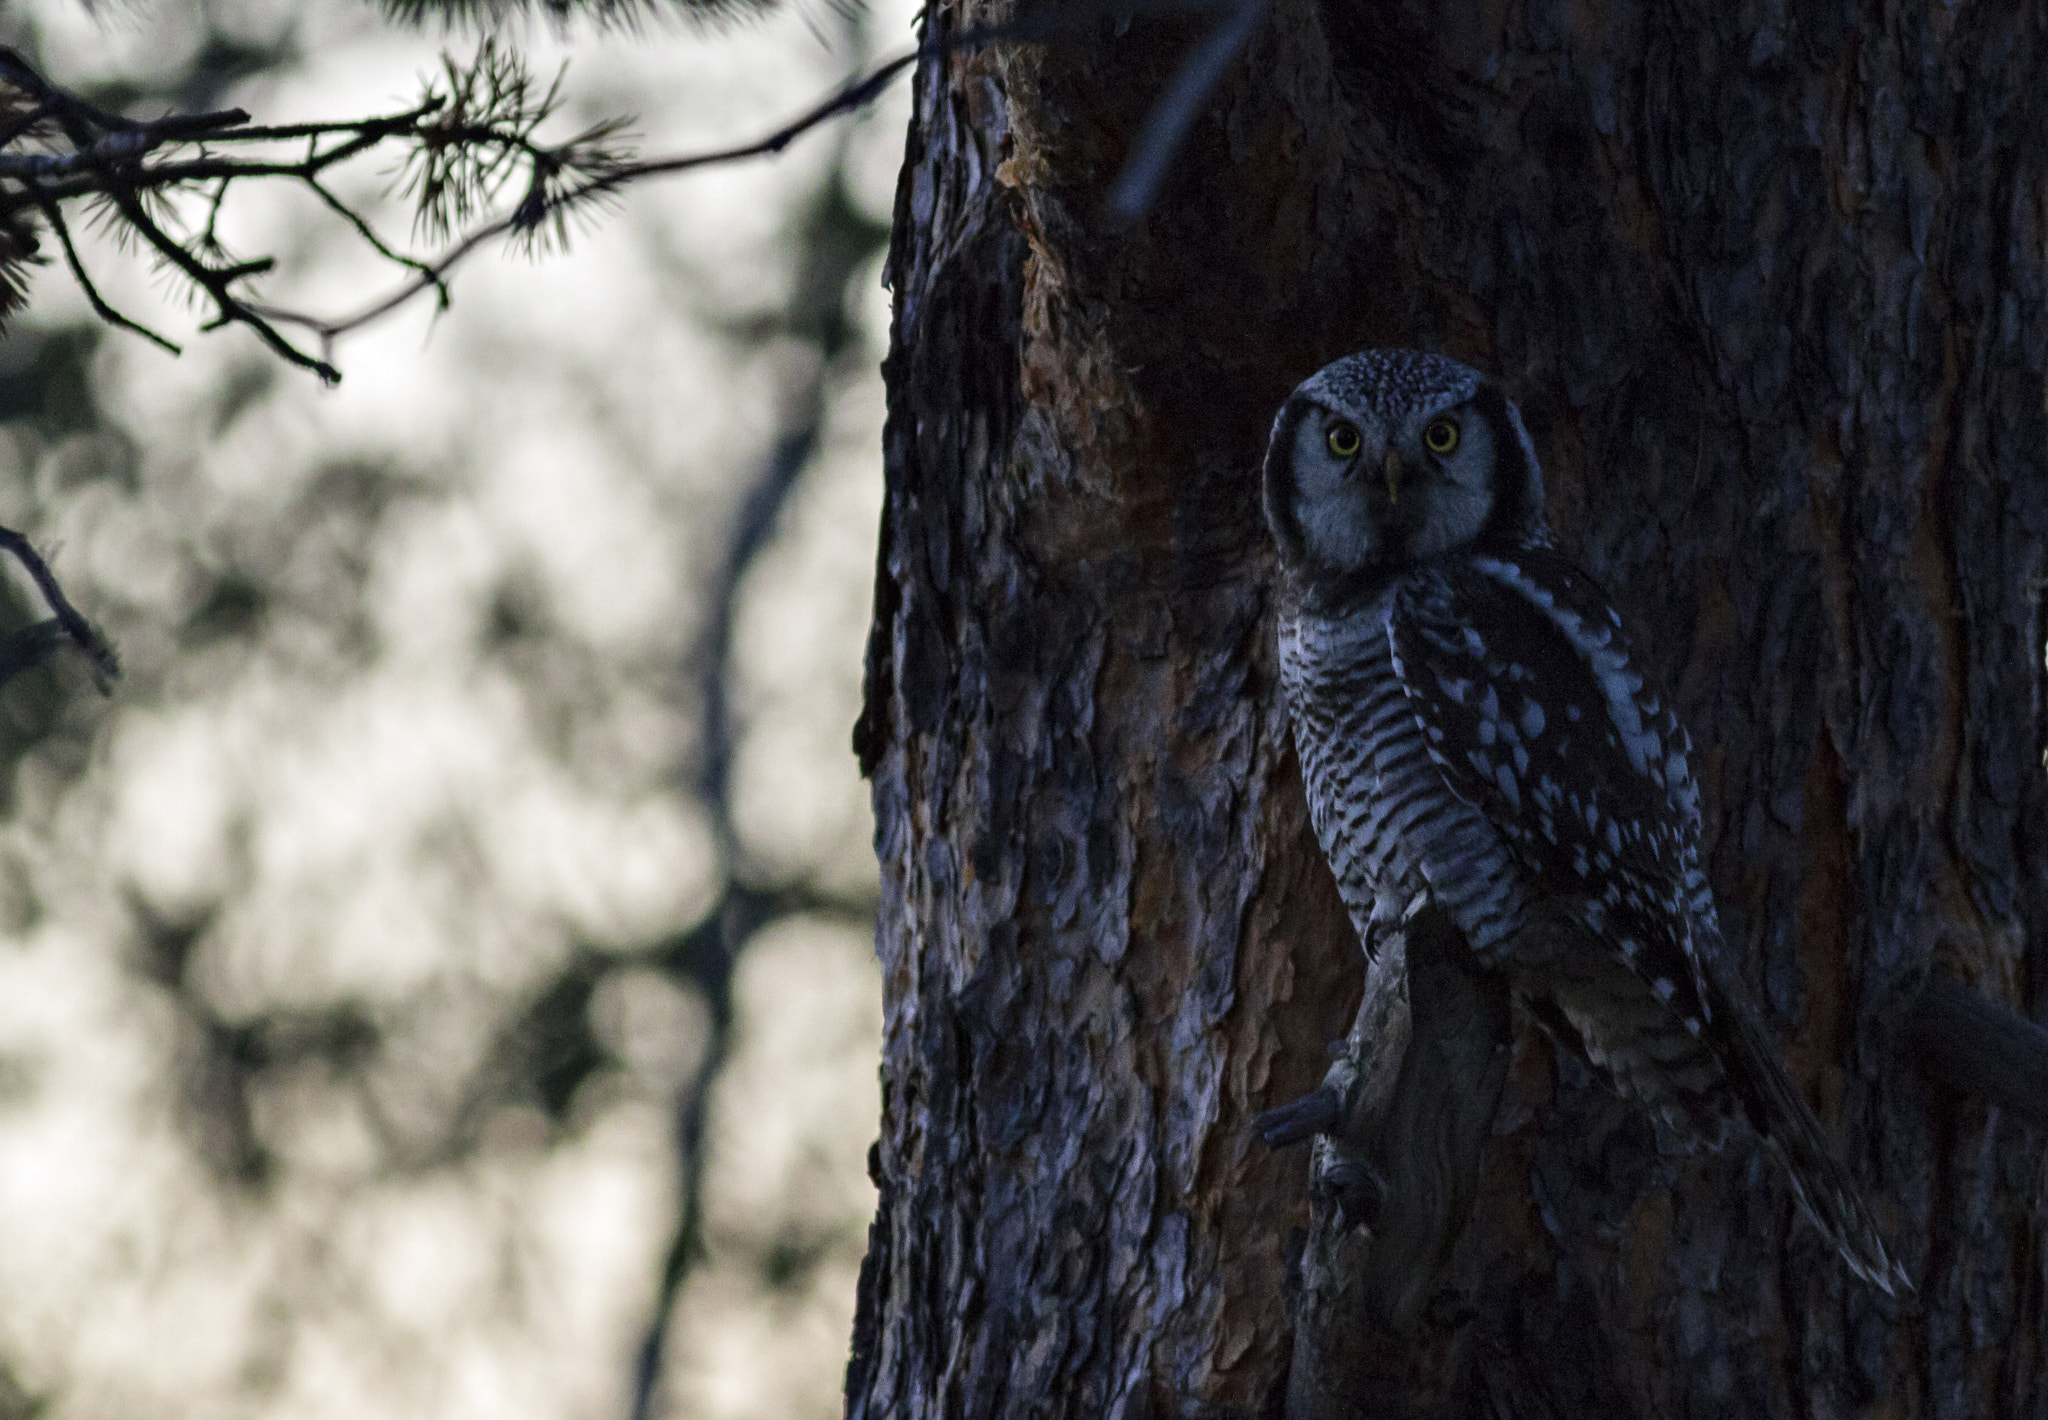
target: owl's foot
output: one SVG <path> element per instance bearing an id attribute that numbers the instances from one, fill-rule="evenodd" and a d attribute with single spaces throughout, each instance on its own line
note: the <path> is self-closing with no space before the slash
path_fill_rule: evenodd
<path id="1" fill-rule="evenodd" d="M 1366 1161 L 1341 1153 L 1319 1171 L 1311 1183 L 1311 1191 L 1316 1200 L 1330 1209 L 1339 1228 L 1376 1227 L 1388 1194 L 1385 1183 Z"/>
<path id="2" fill-rule="evenodd" d="M 1326 1084 L 1287 1104 L 1261 1113 L 1255 1118 L 1254 1128 L 1269 1148 L 1277 1149 L 1287 1147 L 1333 1130 L 1343 1116 L 1343 1102 L 1337 1090 Z"/>

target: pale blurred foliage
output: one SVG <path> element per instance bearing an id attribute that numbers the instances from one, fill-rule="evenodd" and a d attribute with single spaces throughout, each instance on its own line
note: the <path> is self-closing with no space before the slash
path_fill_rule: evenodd
<path id="1" fill-rule="evenodd" d="M 869 221 L 887 220 L 908 100 L 901 88 L 846 135 L 817 135 L 776 160 L 643 185 L 559 258 L 477 257 L 438 321 L 423 305 L 342 345 L 338 391 L 278 365 L 241 332 L 200 337 L 135 260 L 101 244 L 87 254 L 111 299 L 183 338 L 182 360 L 110 334 L 88 364 L 97 421 L 0 425 L 0 519 L 59 549 L 56 570 L 122 649 L 129 674 L 106 702 L 66 665 L 1 691 L 0 964 L 0 1362 L 0 1416 L 621 1416 L 679 1206 L 675 1101 L 710 1049 L 715 1011 L 686 968 L 729 870 L 761 892 L 787 884 L 851 910 L 782 918 L 737 960 L 729 1054 L 710 1097 L 702 1258 L 670 1326 L 663 1413 L 694 1418 L 835 1414 L 872 1191 L 862 1162 L 877 1119 L 878 983 L 858 910 L 874 892 L 867 802 L 850 754 L 877 528 L 883 296 L 872 264 L 851 289 L 860 347 L 825 370 L 821 444 L 740 591 L 733 652 L 735 864 L 692 775 L 702 725 L 690 661 L 739 502 L 819 356 L 808 341 L 752 328 L 793 299 L 800 219 L 841 155 L 851 203 Z M 44 0 L 8 21 L 69 84 L 161 83 L 191 67 L 201 34 L 302 56 L 208 96 L 280 121 L 399 107 L 451 37 L 396 32 L 356 0 L 137 3 L 87 18 L 72 0 Z M 634 112 L 648 152 L 747 137 L 807 105 L 849 66 L 839 18 L 801 6 L 732 33 L 526 34 L 540 68 L 567 58 L 576 115 Z M 236 210 L 230 244 L 283 257 L 276 297 L 327 311 L 351 308 L 393 281 L 299 197 Z M 57 358 L 88 312 L 58 267 L 45 269 L 0 367 Z M 908 39 L 908 9 L 879 6 L 862 21 L 879 45 Z M 560 1017 L 591 1058 L 553 1059 Z"/>

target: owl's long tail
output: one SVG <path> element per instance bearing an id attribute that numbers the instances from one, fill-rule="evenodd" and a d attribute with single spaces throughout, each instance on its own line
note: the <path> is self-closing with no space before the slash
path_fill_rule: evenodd
<path id="1" fill-rule="evenodd" d="M 1801 1207 L 1831 1241 L 1853 1273 L 1893 1297 L 1912 1290 L 1904 1270 L 1889 1255 L 1879 1229 L 1856 1184 L 1826 1142 L 1819 1123 L 1786 1074 L 1776 1051 L 1757 1028 L 1753 1012 L 1739 1008 L 1724 989 L 1710 988 L 1716 997 L 1712 1014 L 1728 1056 L 1725 1067 L 1756 1132 L 1782 1164 Z"/>

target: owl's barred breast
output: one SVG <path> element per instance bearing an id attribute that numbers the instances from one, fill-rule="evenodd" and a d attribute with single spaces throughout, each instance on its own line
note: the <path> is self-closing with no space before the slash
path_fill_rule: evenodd
<path id="1" fill-rule="evenodd" d="M 1280 615 L 1279 644 L 1283 689 L 1290 712 L 1314 830 L 1366 952 L 1374 952 L 1380 933 L 1403 918 L 1425 891 L 1451 913 L 1482 960 L 1502 941 L 1524 906 L 1510 854 L 1477 809 L 1456 796 L 1429 757 L 1424 733 L 1397 676 L 1386 624 L 1395 589 L 1392 584 L 1367 605 L 1336 615 L 1289 606 Z"/>

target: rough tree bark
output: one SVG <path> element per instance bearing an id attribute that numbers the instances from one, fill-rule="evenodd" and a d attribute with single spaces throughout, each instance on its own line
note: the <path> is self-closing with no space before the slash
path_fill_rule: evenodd
<path id="1" fill-rule="evenodd" d="M 2047 534 L 2048 12 L 2036 6 L 1551 0 L 1485 6 L 1278 0 L 1192 137 L 1156 210 L 1130 231 L 1099 221 L 1100 201 L 1194 26 L 1140 19 L 1062 47 L 966 53 L 922 68 L 889 270 L 896 296 L 884 521 L 861 753 L 875 784 L 887 1022 L 876 1216 L 848 1378 L 850 1416 L 2048 1415 L 2041 1149 L 2032 1125 L 1932 1085 L 1918 1062 L 1958 1015 L 1905 1025 L 1931 972 L 2038 1016 L 2048 1009 L 2041 590 Z M 1754 1152 L 1665 1158 L 1643 1119 L 1555 1055 L 1520 1016 L 1471 1211 L 1435 1298 L 1401 1334 L 1315 1281 L 1343 1236 L 1310 1210 L 1307 1151 L 1267 1152 L 1249 1122 L 1319 1081 L 1359 999 L 1363 966 L 1309 832 L 1277 692 L 1256 466 L 1271 413 L 1290 385 L 1332 356 L 1381 343 L 1439 348 L 1497 373 L 1521 401 L 1545 461 L 1559 538 L 1612 589 L 1698 740 L 1711 874 L 1745 975 L 1805 1088 L 1882 1215 L 1918 1292 L 1893 1304 L 1847 1276 Z M 968 2 L 933 11 L 948 28 L 1002 17 Z"/>

